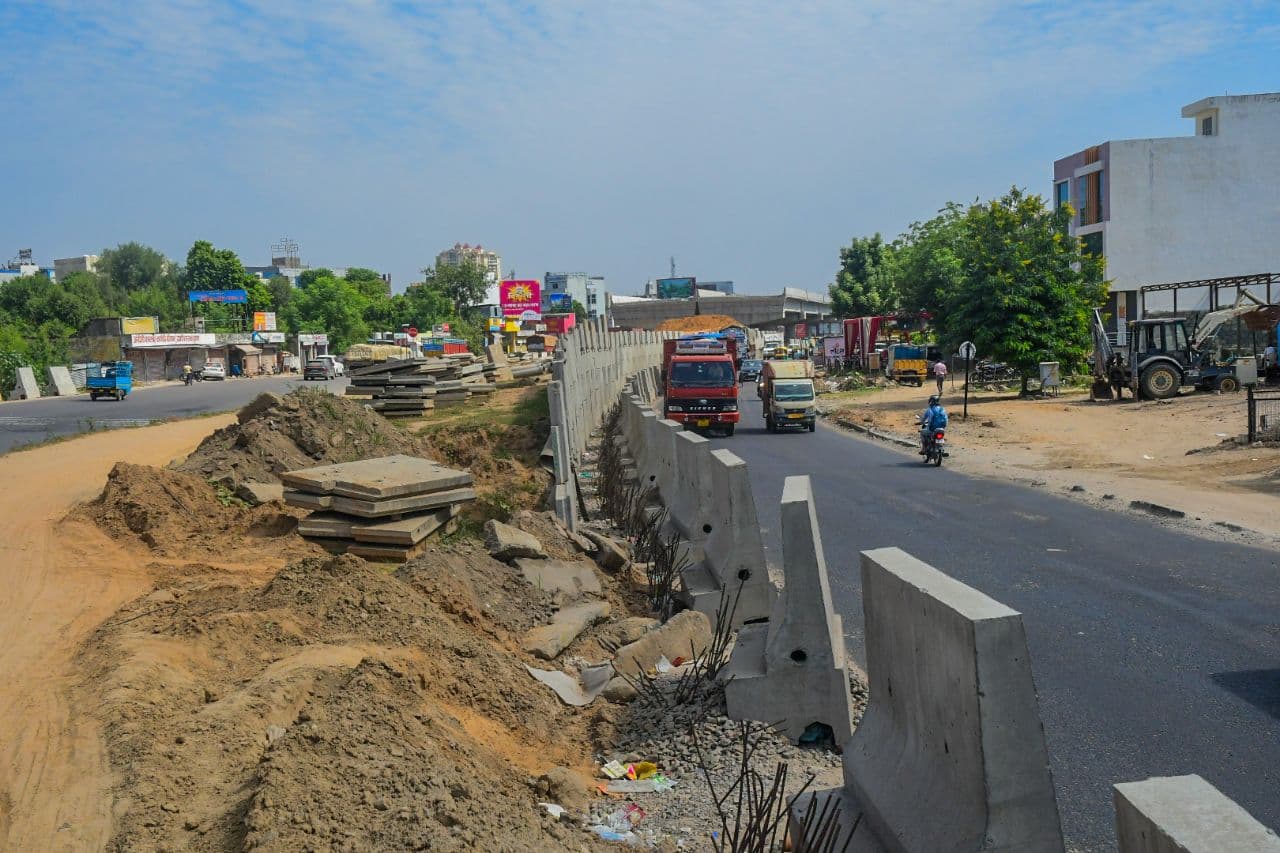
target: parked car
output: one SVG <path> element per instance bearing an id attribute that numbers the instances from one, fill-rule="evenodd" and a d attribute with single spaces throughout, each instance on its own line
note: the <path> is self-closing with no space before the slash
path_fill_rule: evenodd
<path id="1" fill-rule="evenodd" d="M 336 356 L 330 355 L 317 356 L 315 360 L 325 361 L 330 363 L 334 367 L 334 377 L 340 377 L 345 375 L 345 366 Z"/>
<path id="2" fill-rule="evenodd" d="M 763 366 L 763 361 L 758 359 L 743 359 L 739 372 L 739 379 L 740 383 L 758 380 Z"/>
<path id="3" fill-rule="evenodd" d="M 227 376 L 226 366 L 221 362 L 217 361 L 208 361 L 201 372 L 201 378 L 205 380 L 225 380 Z"/>
<path id="4" fill-rule="evenodd" d="M 336 378 L 337 375 L 335 366 L 329 361 L 318 359 L 307 361 L 305 366 L 303 375 L 304 381 L 309 380 L 325 381 L 331 379 Z"/>

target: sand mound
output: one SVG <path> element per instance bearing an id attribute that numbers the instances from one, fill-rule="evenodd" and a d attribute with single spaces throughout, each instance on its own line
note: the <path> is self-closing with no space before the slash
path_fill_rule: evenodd
<path id="1" fill-rule="evenodd" d="M 659 331 L 694 332 L 720 331 L 729 326 L 740 326 L 744 325 L 731 316 L 712 314 L 703 314 L 699 315 L 673 318 L 663 321 L 655 328 Z"/>
<path id="2" fill-rule="evenodd" d="M 174 466 L 177 470 L 191 472 L 234 489 L 241 482 L 279 483 L 279 474 L 290 470 L 400 453 L 429 457 L 427 445 L 361 404 L 320 389 L 299 389 L 285 396 L 264 393 L 239 412 L 238 422 L 213 432 L 187 459 Z"/>
<path id="3" fill-rule="evenodd" d="M 122 462 L 115 464 L 99 497 L 73 514 L 92 521 L 115 539 L 137 538 L 158 555 L 186 559 L 215 557 L 234 561 L 251 554 L 255 562 L 273 557 L 285 560 L 320 552 L 317 548 L 293 534 L 301 513 L 276 503 L 249 509 L 224 489 L 220 491 L 196 474 Z"/>
<path id="4" fill-rule="evenodd" d="M 557 766 L 588 767 L 590 714 L 567 708 L 529 678 L 513 645 L 518 632 L 549 609 L 545 594 L 525 584 L 494 582 L 515 573 L 469 545 L 470 550 L 437 547 L 391 576 L 353 557 L 306 558 L 283 569 L 261 588 L 206 568 L 175 574 L 171 584 L 123 608 L 86 645 L 81 659 L 103 728 L 112 767 L 119 775 L 113 849 L 336 849 L 529 850 L 592 849 L 589 838 L 547 820 L 528 781 Z M 490 602 L 503 599 L 503 612 L 491 614 Z M 452 590 L 447 602 L 434 597 L 440 589 Z"/>

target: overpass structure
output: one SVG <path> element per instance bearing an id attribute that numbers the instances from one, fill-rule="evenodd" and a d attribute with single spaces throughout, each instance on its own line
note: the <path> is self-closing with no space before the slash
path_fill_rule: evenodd
<path id="1" fill-rule="evenodd" d="M 829 295 L 787 287 L 778 295 L 738 295 L 702 296 L 683 299 L 613 299 L 611 308 L 612 320 L 617 327 L 652 330 L 665 320 L 702 314 L 728 315 L 746 326 L 757 328 L 787 327 L 789 332 L 796 323 L 809 323 L 834 319 Z"/>

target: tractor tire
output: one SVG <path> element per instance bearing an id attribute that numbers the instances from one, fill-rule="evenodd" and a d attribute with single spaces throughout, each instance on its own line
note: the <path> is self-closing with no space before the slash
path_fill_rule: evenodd
<path id="1" fill-rule="evenodd" d="M 1224 393 L 1233 393 L 1239 391 L 1239 383 L 1236 377 L 1230 376 L 1220 376 L 1215 383 L 1215 390 Z"/>
<path id="2" fill-rule="evenodd" d="M 1168 364 L 1159 363 L 1151 366 L 1144 370 L 1141 376 L 1140 385 L 1143 395 L 1148 398 L 1158 400 L 1171 398 L 1177 395 L 1181 384 L 1181 378 L 1177 370 Z"/>

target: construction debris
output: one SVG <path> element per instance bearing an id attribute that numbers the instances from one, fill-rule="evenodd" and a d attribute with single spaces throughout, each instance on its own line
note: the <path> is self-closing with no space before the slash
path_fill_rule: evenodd
<path id="1" fill-rule="evenodd" d="M 474 395 L 488 395 L 496 390 L 497 364 L 487 363 L 469 353 L 425 359 L 389 359 L 381 361 L 347 362 L 350 383 L 345 393 L 350 396 L 372 398 L 371 407 L 387 417 L 415 417 L 434 409 L 464 404 Z"/>
<path id="2" fill-rule="evenodd" d="M 294 471 L 283 474 L 285 504 L 317 510 L 299 523 L 298 533 L 334 553 L 349 553 L 369 559 L 389 559 L 402 562 L 418 554 L 425 538 L 451 523 L 464 506 L 475 499 L 470 473 L 447 468 L 425 458 L 398 455 Z"/>

